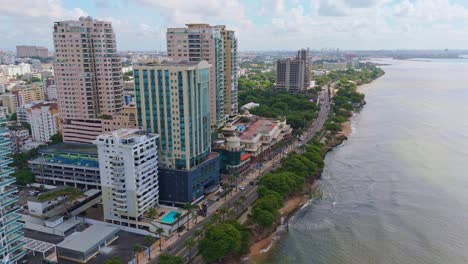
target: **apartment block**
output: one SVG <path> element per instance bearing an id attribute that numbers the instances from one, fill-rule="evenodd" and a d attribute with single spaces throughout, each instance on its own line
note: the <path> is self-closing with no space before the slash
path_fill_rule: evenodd
<path id="1" fill-rule="evenodd" d="M 31 64 L 23 63 L 21 63 L 17 65 L 10 64 L 12 65 L 0 65 L 0 72 L 4 73 L 6 75 L 11 77 L 19 75 L 23 75 L 26 74 L 31 73 L 32 69 Z"/>
<path id="2" fill-rule="evenodd" d="M 139 228 L 147 228 L 147 224 L 143 223 L 144 213 L 149 209 L 158 205 L 159 194 L 158 185 L 158 158 L 157 145 L 158 135 L 148 133 L 142 130 L 136 129 L 127 129 L 123 128 L 99 136 L 94 142 L 98 148 L 99 165 L 101 176 L 101 183 L 104 212 L 104 219 L 108 222 L 125 226 L 129 226 Z"/>
<path id="3" fill-rule="evenodd" d="M 35 104 L 27 110 L 28 118 L 30 122 L 31 126 L 31 130 L 32 138 L 34 142 L 43 142 L 45 143 L 49 141 L 51 137 L 59 132 L 59 125 L 60 119 L 58 107 L 58 103 L 44 102 L 40 102 L 42 103 Z"/>
<path id="4" fill-rule="evenodd" d="M 14 94 L 10 93 L 6 93 L 1 96 L 2 98 L 2 105 L 5 107 L 7 107 L 9 114 L 16 113 L 17 109 L 17 102 L 16 97 Z"/>
<path id="5" fill-rule="evenodd" d="M 309 49 L 302 49 L 297 52 L 297 56 L 294 58 L 281 59 L 277 61 L 276 68 L 277 74 L 276 89 L 286 91 L 290 93 L 303 93 L 310 88 L 310 66 L 308 58 Z"/>
<path id="6" fill-rule="evenodd" d="M 41 101 L 45 100 L 45 95 L 43 86 L 37 83 L 32 83 L 34 84 L 24 85 L 16 85 L 12 90 L 12 94 L 15 95 L 16 102 L 16 106 L 19 107 L 25 104 L 28 104 L 35 101 Z"/>
<path id="7" fill-rule="evenodd" d="M 48 57 L 48 49 L 45 47 L 34 46 L 20 45 L 21 46 L 16 46 L 16 56 L 20 58 L 27 57 L 39 57 L 44 58 Z"/>
<path id="8" fill-rule="evenodd" d="M 205 189 L 211 186 L 217 186 L 219 182 L 219 162 L 217 154 L 210 153 L 211 136 L 210 131 L 210 109 L 209 105 L 210 95 L 210 65 L 205 61 L 183 61 L 175 62 L 150 63 L 134 66 L 135 92 L 138 125 L 148 132 L 159 134 L 158 147 L 159 161 L 161 166 L 160 171 L 160 200 L 166 202 L 184 203 L 196 200 L 204 194 Z"/>
<path id="9" fill-rule="evenodd" d="M 63 121 L 62 125 L 64 140 L 68 142 L 91 143 L 96 137 L 104 132 L 102 119 L 112 120 L 114 116 L 118 116 L 123 104 L 123 81 L 121 69 L 121 61 L 117 54 L 115 36 L 114 31 L 110 22 L 96 20 L 89 17 L 82 17 L 78 20 L 55 22 L 53 31 L 56 60 L 54 64 L 55 80 L 60 112 Z"/>
<path id="10" fill-rule="evenodd" d="M 17 212 L 22 208 L 17 204 L 18 200 L 18 190 L 13 184 L 17 181 L 9 175 L 14 172 L 14 168 L 9 167 L 13 160 L 8 156 L 11 154 L 11 142 L 9 138 L 9 131 L 6 126 L 7 122 L 3 119 L 0 123 L 0 207 L 0 263 L 17 263 L 26 253 L 25 244 L 22 240 L 24 236 L 22 231 L 23 225 L 20 221 L 21 215 Z"/>
<path id="11" fill-rule="evenodd" d="M 211 125 L 217 128 L 221 127 L 226 121 L 226 115 L 231 115 L 237 113 L 237 108 L 233 109 L 233 105 L 237 106 L 237 40 L 233 31 L 227 30 L 225 26 L 211 26 L 207 24 L 187 24 L 185 28 L 167 28 L 167 46 L 168 56 L 175 60 L 182 61 L 184 60 L 197 62 L 205 60 L 212 65 L 210 72 L 210 91 Z"/>

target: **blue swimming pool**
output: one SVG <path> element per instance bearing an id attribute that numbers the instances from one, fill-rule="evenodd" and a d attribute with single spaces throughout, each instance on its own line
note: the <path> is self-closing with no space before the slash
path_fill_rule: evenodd
<path id="1" fill-rule="evenodd" d="M 162 218 L 160 222 L 162 223 L 169 224 L 173 224 L 177 219 L 177 215 L 181 213 L 174 211 L 170 211 Z"/>

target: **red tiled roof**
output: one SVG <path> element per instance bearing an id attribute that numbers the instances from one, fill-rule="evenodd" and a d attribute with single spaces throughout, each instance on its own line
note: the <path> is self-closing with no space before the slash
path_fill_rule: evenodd
<path id="1" fill-rule="evenodd" d="M 250 158 L 251 154 L 247 153 L 246 153 L 242 155 L 241 154 L 240 160 L 243 161 L 249 158 Z"/>

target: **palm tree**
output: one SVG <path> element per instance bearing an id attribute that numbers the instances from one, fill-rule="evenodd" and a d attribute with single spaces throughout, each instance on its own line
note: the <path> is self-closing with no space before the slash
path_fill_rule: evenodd
<path id="1" fill-rule="evenodd" d="M 200 235 L 201 236 L 203 232 L 201 229 L 197 229 L 194 231 L 194 235 L 197 239 L 197 243 L 199 243 L 200 239 Z"/>
<path id="2" fill-rule="evenodd" d="M 135 260 L 136 258 L 137 264 L 138 264 L 138 256 L 137 254 L 141 252 L 142 250 L 143 252 L 143 247 L 141 245 L 137 244 L 136 243 L 133 247 L 133 251 L 135 255 Z"/>
<path id="3" fill-rule="evenodd" d="M 238 187 L 238 182 L 240 174 L 237 172 L 236 171 L 233 175 L 233 177 L 235 178 L 236 188 L 236 192 Z"/>
<path id="4" fill-rule="evenodd" d="M 219 212 L 221 215 L 221 219 L 223 223 L 224 221 L 224 217 L 227 212 L 228 212 L 228 208 L 224 206 L 223 206 L 219 208 Z"/>
<path id="5" fill-rule="evenodd" d="M 160 241 L 160 251 L 162 251 L 162 244 L 163 238 L 162 234 L 164 233 L 164 229 L 162 228 L 158 228 L 156 231 L 157 235 L 158 234 Z"/>
<path id="6" fill-rule="evenodd" d="M 144 237 L 144 241 L 145 245 L 149 248 L 149 260 L 151 260 L 151 247 L 154 241 L 154 238 L 152 236 L 148 236 L 148 235 Z"/>
<path id="7" fill-rule="evenodd" d="M 241 195 L 238 200 L 242 203 L 242 208 L 246 207 L 245 206 L 244 202 L 246 201 L 246 196 L 245 195 Z"/>
<path id="8" fill-rule="evenodd" d="M 182 214 L 181 213 L 177 213 L 176 216 L 178 226 L 177 231 L 179 238 L 180 236 L 180 221 L 182 217 Z"/>
<path id="9" fill-rule="evenodd" d="M 188 248 L 189 252 L 189 259 L 191 259 L 192 255 L 192 251 L 193 247 L 195 247 L 197 243 L 196 242 L 194 239 L 190 238 L 191 239 L 187 239 L 184 243 L 184 245 Z"/>
<path id="10" fill-rule="evenodd" d="M 237 179 L 234 175 L 230 175 L 232 176 L 229 176 L 229 181 L 231 185 L 235 182 L 236 193 L 238 191 L 237 180 Z"/>
<path id="11" fill-rule="evenodd" d="M 192 214 L 192 219 L 194 218 L 195 223 L 194 224 L 198 223 L 197 222 L 199 208 L 198 205 L 193 205 L 193 209 L 194 209 L 192 212 L 193 216 Z"/>
<path id="12" fill-rule="evenodd" d="M 190 230 L 190 217 L 192 212 L 193 206 L 191 203 L 186 203 L 185 205 L 184 203 L 184 207 L 183 205 L 184 210 L 188 211 L 187 218 L 188 216 L 187 226 L 187 230 Z"/>
<path id="13" fill-rule="evenodd" d="M 212 220 L 214 223 L 218 223 L 221 219 L 221 216 L 217 213 L 212 216 Z"/>
<path id="14" fill-rule="evenodd" d="M 236 215 L 236 211 L 235 211 L 231 209 L 232 210 L 228 210 L 227 215 L 229 219 L 235 219 L 237 214 Z"/>
<path id="15" fill-rule="evenodd" d="M 234 205 L 236 209 L 236 215 L 238 218 L 239 214 L 239 210 L 240 206 L 242 206 L 243 203 L 239 199 L 235 201 Z"/>
<path id="16" fill-rule="evenodd" d="M 153 207 L 151 208 L 147 211 L 146 216 L 151 219 L 155 219 L 157 215 L 157 213 L 158 213 L 156 208 Z"/>

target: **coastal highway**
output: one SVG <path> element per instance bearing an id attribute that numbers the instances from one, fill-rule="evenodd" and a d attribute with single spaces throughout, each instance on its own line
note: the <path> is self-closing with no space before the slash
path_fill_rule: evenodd
<path id="1" fill-rule="evenodd" d="M 330 98 L 328 90 L 328 85 L 324 85 L 318 95 L 318 100 L 320 105 L 320 109 L 316 119 L 309 128 L 302 136 L 300 141 L 295 141 L 291 145 L 284 147 L 289 154 L 290 150 L 300 151 L 302 146 L 312 138 L 315 134 L 321 130 L 328 116 L 330 105 Z M 171 245 L 169 249 L 166 250 L 167 253 L 180 256 L 184 258 L 185 263 L 188 263 L 190 259 L 196 256 L 197 252 L 197 248 L 193 248 L 191 254 L 184 244 L 189 238 L 193 237 L 195 230 L 202 229 L 212 218 L 213 214 L 210 214 L 203 220 L 198 223 Z M 247 198 L 244 203 L 245 208 L 253 204 L 258 197 L 257 192 L 257 186 L 255 185 L 245 184 L 245 190 L 236 193 L 227 199 L 228 200 L 223 204 L 230 209 L 235 209 L 234 203 L 243 195 Z M 264 164 L 262 174 L 264 174 L 276 168 L 280 163 L 284 153 L 283 151 L 277 153 L 275 157 L 274 157 Z M 203 263 L 202 258 L 197 258 L 192 261 L 192 263 Z"/>
<path id="2" fill-rule="evenodd" d="M 328 85 L 324 85 L 318 95 L 318 99 L 320 103 L 320 107 L 318 115 L 316 119 L 306 132 L 305 131 L 297 147 L 300 147 L 308 142 L 315 134 L 321 130 L 327 118 L 329 112 L 330 106 L 330 96 L 328 90 Z M 332 86 L 334 85 L 333 83 Z"/>

